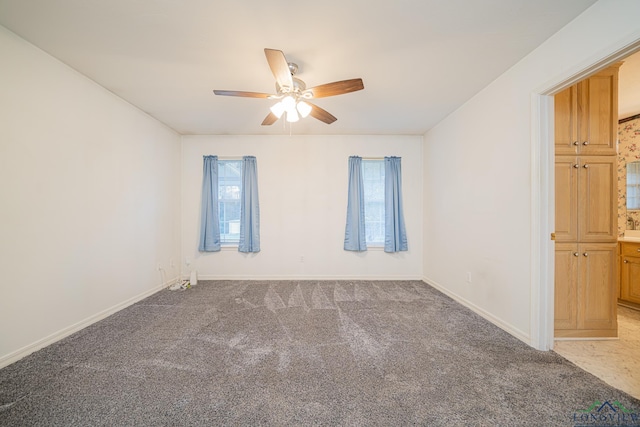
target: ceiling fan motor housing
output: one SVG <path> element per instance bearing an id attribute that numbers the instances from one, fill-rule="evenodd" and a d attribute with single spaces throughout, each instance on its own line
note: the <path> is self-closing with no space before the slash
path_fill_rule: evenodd
<path id="1" fill-rule="evenodd" d="M 293 77 L 297 72 L 299 67 L 298 66 L 298 65 L 292 62 L 288 62 L 288 67 L 291 74 Z"/>
<path id="2" fill-rule="evenodd" d="M 292 76 L 293 87 L 291 90 L 287 90 L 280 87 L 278 83 L 276 83 L 276 89 L 277 93 L 282 95 L 285 94 L 292 94 L 301 95 L 306 90 L 306 86 L 305 82 L 298 78 Z"/>

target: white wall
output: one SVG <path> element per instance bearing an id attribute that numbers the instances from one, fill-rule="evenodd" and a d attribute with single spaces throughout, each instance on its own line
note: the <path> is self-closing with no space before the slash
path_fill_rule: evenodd
<path id="1" fill-rule="evenodd" d="M 0 367 L 157 289 L 163 280 L 155 265 L 160 262 L 167 271 L 168 279 L 178 274 L 178 268 L 169 269 L 170 258 L 179 266 L 180 136 L 150 117 L 0 26 L 0 208 Z"/>
<path id="2" fill-rule="evenodd" d="M 424 279 L 466 304 L 525 341 L 530 342 L 532 326 L 530 319 L 532 295 L 540 284 L 532 284 L 532 247 L 531 230 L 537 226 L 532 221 L 532 188 L 532 139 L 532 94 L 551 88 L 610 55 L 613 51 L 640 37 L 640 29 L 637 18 L 640 14 L 640 2 L 601 0 L 552 37 L 425 135 L 424 158 L 424 194 L 425 206 L 424 229 Z M 471 273 L 471 283 L 467 283 L 467 272 Z"/>
<path id="3" fill-rule="evenodd" d="M 192 264 L 184 270 L 197 269 L 200 278 L 223 279 L 275 279 L 279 278 L 302 279 L 362 278 L 381 279 L 420 279 L 422 275 L 422 136 L 295 136 L 183 136 L 182 166 L 183 222 L 183 257 L 191 259 Z M 221 157 L 252 155 L 257 156 L 261 223 L 261 251 L 257 254 L 239 254 L 236 248 L 215 253 L 197 253 L 201 197 L 203 155 L 217 155 Z M 343 250 L 347 198 L 348 158 L 351 154 L 366 157 L 380 157 L 394 155 L 402 157 L 404 207 L 409 246 L 409 251 L 396 254 L 387 254 L 380 250 L 370 250 L 365 253 L 356 253 Z"/>

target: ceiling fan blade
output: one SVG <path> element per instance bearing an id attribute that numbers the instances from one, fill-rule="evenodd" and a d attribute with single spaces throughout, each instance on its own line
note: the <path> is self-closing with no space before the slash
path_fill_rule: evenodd
<path id="1" fill-rule="evenodd" d="M 363 80 L 360 78 L 355 79 L 345 80 L 321 85 L 308 89 L 308 92 L 311 92 L 313 98 L 319 98 L 333 96 L 352 92 L 364 89 Z"/>
<path id="2" fill-rule="evenodd" d="M 266 126 L 271 125 L 277 121 L 278 119 L 278 117 L 274 114 L 271 111 L 265 118 L 261 124 L 261 125 Z"/>
<path id="3" fill-rule="evenodd" d="M 312 103 L 306 101 L 312 108 L 309 114 L 313 117 L 327 124 L 331 124 L 337 120 L 337 118 L 325 110 Z"/>
<path id="4" fill-rule="evenodd" d="M 231 96 L 241 97 L 258 98 L 270 98 L 271 94 L 255 92 L 238 91 L 224 90 L 213 90 L 214 94 L 218 95 Z"/>
<path id="5" fill-rule="evenodd" d="M 291 90 L 293 87 L 293 82 L 291 73 L 289 69 L 288 63 L 282 51 L 278 50 L 265 48 L 264 50 L 268 64 L 277 82 L 280 87 L 287 87 Z"/>

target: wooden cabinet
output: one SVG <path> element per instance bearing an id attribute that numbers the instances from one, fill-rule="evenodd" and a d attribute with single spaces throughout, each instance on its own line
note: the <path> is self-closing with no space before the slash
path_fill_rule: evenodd
<path id="1" fill-rule="evenodd" d="M 618 68 L 620 64 L 616 64 L 578 83 L 555 95 L 555 238 L 556 242 L 555 265 L 555 336 L 580 338 L 593 337 L 617 337 L 617 281 L 618 275 L 617 242 L 617 110 Z"/>
<path id="2" fill-rule="evenodd" d="M 620 242 L 620 285 L 618 297 L 623 304 L 626 303 L 640 308 L 640 243 L 624 242 Z"/>
<path id="3" fill-rule="evenodd" d="M 555 256 L 555 297 L 554 312 L 556 336 L 559 330 L 573 330 L 577 329 L 577 318 L 578 314 L 577 310 L 578 272 L 578 268 L 579 252 L 577 243 L 556 243 Z"/>
<path id="4" fill-rule="evenodd" d="M 555 162 L 555 233 L 557 242 L 577 242 L 578 238 L 578 175 L 580 165 L 576 156 L 556 156 Z"/>
<path id="5" fill-rule="evenodd" d="M 554 96 L 554 107 L 555 149 L 556 155 L 574 155 L 579 153 L 580 145 L 578 134 L 578 105 L 577 101 L 578 97 L 578 88 L 579 84 L 575 84 L 559 93 Z"/>
<path id="6" fill-rule="evenodd" d="M 617 243 L 557 243 L 556 248 L 555 324 L 555 337 L 617 337 L 616 287 L 614 285 L 617 275 L 617 264 L 616 259 Z"/>
<path id="7" fill-rule="evenodd" d="M 606 243 L 602 244 L 579 244 L 578 250 L 580 254 L 579 269 L 578 309 L 579 329 L 583 329 L 584 336 L 617 336 L 616 284 L 617 272 L 616 251 L 617 243 Z"/>
<path id="8" fill-rule="evenodd" d="M 555 95 L 554 99 L 555 119 L 555 154 L 560 155 L 616 155 L 617 127 L 618 64 L 610 67 L 574 85 Z"/>
<path id="9" fill-rule="evenodd" d="M 556 221 L 555 225 L 556 241 L 561 242 L 614 242 L 617 238 L 617 158 L 613 156 L 556 156 L 555 167 L 555 186 L 556 200 L 555 213 Z"/>

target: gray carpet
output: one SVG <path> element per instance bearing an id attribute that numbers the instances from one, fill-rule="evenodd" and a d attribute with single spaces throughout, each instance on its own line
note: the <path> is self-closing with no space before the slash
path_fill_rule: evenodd
<path id="1" fill-rule="evenodd" d="M 0 425 L 118 426 L 123 425 L 336 425 L 369 426 L 412 425 L 534 426 L 573 425 L 599 415 L 598 409 L 629 418 L 640 411 L 640 401 L 611 387 L 552 352 L 537 352 L 422 282 L 276 281 L 271 282 L 211 281 L 184 291 L 162 291 L 0 371 Z M 618 402 L 604 410 L 594 402 Z"/>

